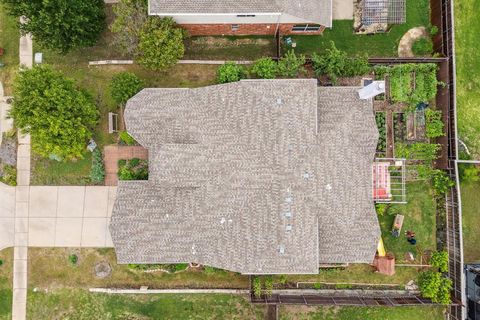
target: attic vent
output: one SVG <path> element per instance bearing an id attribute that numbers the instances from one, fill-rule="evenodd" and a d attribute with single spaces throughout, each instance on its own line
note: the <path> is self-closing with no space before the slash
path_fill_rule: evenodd
<path id="1" fill-rule="evenodd" d="M 285 254 L 285 247 L 282 243 L 279 247 L 279 252 L 281 255 Z"/>
<path id="2" fill-rule="evenodd" d="M 282 103 L 282 98 L 277 98 L 276 103 L 277 101 L 277 105 L 281 105 Z"/>
<path id="3" fill-rule="evenodd" d="M 311 175 L 310 177 L 310 173 L 306 172 L 303 173 L 303 178 L 306 180 L 310 179 Z"/>
<path id="4" fill-rule="evenodd" d="M 293 200 L 292 196 L 287 196 L 285 200 L 285 202 L 289 204 L 293 202 Z"/>
<path id="5" fill-rule="evenodd" d="M 327 184 L 325 187 L 326 190 L 331 190 L 332 188 L 331 184 Z"/>
<path id="6" fill-rule="evenodd" d="M 292 231 L 293 226 L 290 224 L 289 223 L 286 227 L 286 232 L 288 232 Z"/>
<path id="7" fill-rule="evenodd" d="M 285 211 L 285 217 L 287 218 L 291 218 L 292 216 L 292 212 L 291 211 L 287 211 L 286 213 Z"/>

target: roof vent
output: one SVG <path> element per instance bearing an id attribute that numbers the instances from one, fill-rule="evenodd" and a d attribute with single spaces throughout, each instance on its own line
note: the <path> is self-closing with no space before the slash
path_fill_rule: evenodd
<path id="1" fill-rule="evenodd" d="M 222 217 L 220 221 L 221 224 L 225 223 L 226 219 Z"/>
<path id="2" fill-rule="evenodd" d="M 292 231 L 293 226 L 290 224 L 289 223 L 286 227 L 286 232 L 288 232 Z"/>
<path id="3" fill-rule="evenodd" d="M 332 188 L 331 184 L 327 184 L 325 187 L 326 190 L 331 190 Z"/>
<path id="4" fill-rule="evenodd" d="M 303 173 L 303 178 L 306 180 L 310 179 L 310 173 L 306 172 Z"/>
<path id="5" fill-rule="evenodd" d="M 282 103 L 282 98 L 277 98 L 276 102 L 277 100 L 277 105 L 281 105 Z"/>
<path id="6" fill-rule="evenodd" d="M 292 196 L 287 196 L 285 200 L 285 202 L 289 204 L 293 202 L 293 200 Z"/>
<path id="7" fill-rule="evenodd" d="M 279 247 L 279 253 L 283 255 L 284 253 L 285 255 L 285 247 L 282 243 Z"/>
<path id="8" fill-rule="evenodd" d="M 290 218 L 292 217 L 292 212 L 291 211 L 287 211 L 286 213 L 285 211 L 285 217 Z"/>

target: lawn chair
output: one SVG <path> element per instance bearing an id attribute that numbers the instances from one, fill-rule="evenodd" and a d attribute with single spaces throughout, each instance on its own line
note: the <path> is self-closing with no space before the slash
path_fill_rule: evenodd
<path id="1" fill-rule="evenodd" d="M 392 236 L 395 237 L 399 237 L 401 230 L 403 225 L 404 217 L 403 215 L 397 214 L 394 220 L 394 222 L 392 228 Z"/>

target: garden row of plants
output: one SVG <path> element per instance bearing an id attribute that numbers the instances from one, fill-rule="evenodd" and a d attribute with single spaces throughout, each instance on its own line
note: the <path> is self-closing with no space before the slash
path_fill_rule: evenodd
<path id="1" fill-rule="evenodd" d="M 217 73 L 217 83 L 226 83 L 238 81 L 245 78 L 273 79 L 278 78 L 295 78 L 307 74 L 307 69 L 305 68 L 306 60 L 305 56 L 295 54 L 294 50 L 289 50 L 278 62 L 270 58 L 266 57 L 256 60 L 250 68 L 243 65 L 239 65 L 233 62 L 228 62 L 218 68 Z M 316 77 L 325 76 L 329 77 L 330 81 L 335 84 L 339 77 L 348 77 L 362 75 L 369 73 L 372 69 L 368 62 L 368 56 L 348 57 L 346 53 L 337 49 L 332 41 L 330 48 L 326 48 L 324 52 L 320 54 L 313 54 L 312 59 L 312 66 Z"/>
<path id="2" fill-rule="evenodd" d="M 376 78 L 380 79 L 388 76 L 390 88 L 390 92 L 389 92 L 391 101 L 395 103 L 407 103 L 412 112 L 419 103 L 427 103 L 436 97 L 438 86 L 444 84 L 437 80 L 437 65 L 432 63 L 433 64 L 404 64 L 392 66 L 376 66 L 374 69 Z"/>
<path id="3" fill-rule="evenodd" d="M 379 132 L 379 137 L 377 145 L 377 156 L 384 156 L 386 151 L 386 120 L 386 116 L 385 112 L 376 112 L 375 115 L 376 124 Z"/>

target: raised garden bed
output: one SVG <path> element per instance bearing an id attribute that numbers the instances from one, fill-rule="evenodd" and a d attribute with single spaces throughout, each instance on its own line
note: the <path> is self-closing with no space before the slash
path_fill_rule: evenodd
<path id="1" fill-rule="evenodd" d="M 379 139 L 377 144 L 376 155 L 378 157 L 385 157 L 386 151 L 386 113 L 384 112 L 376 112 L 375 114 L 375 118 L 376 122 L 379 132 Z"/>

